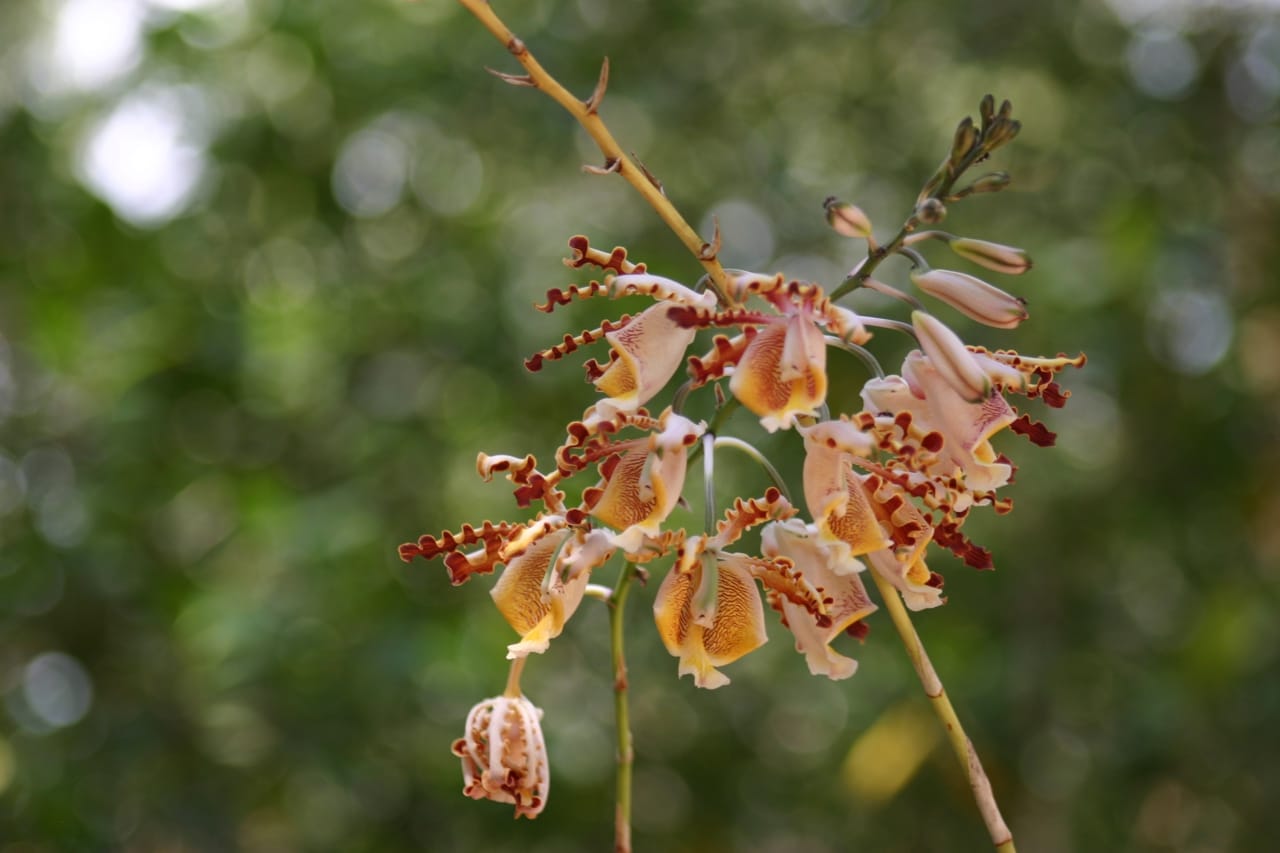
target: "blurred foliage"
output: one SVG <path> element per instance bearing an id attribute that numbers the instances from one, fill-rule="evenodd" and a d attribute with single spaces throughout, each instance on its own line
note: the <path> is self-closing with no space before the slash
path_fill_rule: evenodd
<path id="1" fill-rule="evenodd" d="M 589 601 L 524 683 L 545 714 L 554 786 L 539 821 L 512 823 L 508 808 L 464 801 L 450 745 L 470 704 L 501 689 L 510 634 L 478 582 L 452 590 L 440 566 L 400 564 L 394 546 L 423 532 L 512 514 L 507 489 L 474 478 L 476 451 L 547 454 L 593 394 L 572 364 L 526 375 L 521 358 L 604 315 L 600 304 L 545 317 L 528 306 L 571 278 L 559 262 L 571 233 L 626 246 L 656 272 L 691 282 L 698 267 L 623 182 L 580 172 L 598 159 L 585 137 L 547 98 L 498 84 L 481 66 L 514 69 L 498 43 L 447 0 L 48 0 L 0 6 L 0 852 L 96 850 L 601 850 L 611 841 L 613 751 L 605 614 Z M 1016 283 L 1033 317 L 1014 333 L 956 326 L 973 341 L 1042 353 L 1088 351 L 1089 367 L 1065 378 L 1075 398 L 1047 418 L 1062 438 L 1053 451 L 1021 447 L 1015 513 L 971 531 L 994 551 L 999 571 L 982 574 L 939 559 L 951 602 L 917 623 L 986 762 L 1016 838 L 1024 850 L 1264 850 L 1280 777 L 1277 593 L 1280 589 L 1280 26 L 1274 2 L 814 0 L 527 0 L 498 7 L 550 70 L 585 96 L 605 54 L 614 74 L 602 114 L 704 234 L 718 215 L 728 263 L 836 283 L 858 253 L 823 225 L 820 201 L 832 193 L 862 205 L 883 230 L 897 225 L 961 119 L 988 90 L 1013 101 L 1026 130 L 994 165 L 1014 173 L 1014 188 L 953 207 L 949 230 L 1028 247 L 1038 267 Z M 649 589 L 637 591 L 631 616 L 640 851 L 960 850 L 986 844 L 961 775 L 920 709 L 924 698 L 887 621 L 876 616 L 852 681 L 812 680 L 785 635 L 728 670 L 734 684 L 711 694 L 679 681 L 647 618 Z M 852 744 L 888 720 L 916 746 L 845 766 Z M 920 759 L 887 801 L 859 797 L 858 777 L 894 769 L 909 752 Z M 762 442 L 790 473 L 799 470 L 794 435 Z M 863 377 L 848 360 L 832 394 L 851 400 Z"/>

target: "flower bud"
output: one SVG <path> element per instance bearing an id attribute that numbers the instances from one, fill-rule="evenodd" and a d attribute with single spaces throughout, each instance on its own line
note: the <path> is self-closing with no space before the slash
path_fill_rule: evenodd
<path id="1" fill-rule="evenodd" d="M 946 382 L 968 402 L 979 402 L 990 395 L 991 382 L 986 372 L 956 334 L 937 318 L 922 311 L 913 311 L 912 324 L 921 349 Z"/>
<path id="2" fill-rule="evenodd" d="M 913 272 L 911 276 L 914 283 L 924 292 L 944 302 L 975 321 L 997 328 L 1014 328 L 1029 315 L 1022 300 L 973 276 L 954 271 L 933 269 L 926 272 Z"/>
<path id="3" fill-rule="evenodd" d="M 546 805 L 549 788 L 549 771 L 547 753 L 540 725 L 541 711 L 524 697 L 499 696 L 482 701 L 472 708 L 467 718 L 465 737 L 453 742 L 452 752 L 461 759 L 464 782 L 463 794 L 474 799 L 488 799 L 497 802 L 515 804 L 515 816 L 536 817 Z"/>
<path id="4" fill-rule="evenodd" d="M 995 109 L 994 96 L 989 93 L 983 97 L 980 103 L 979 110 L 982 121 L 982 129 L 984 130 L 989 127 L 995 115 Z"/>
<path id="5" fill-rule="evenodd" d="M 1000 171 L 983 175 L 966 188 L 965 194 L 971 194 L 997 192 L 1007 188 L 1011 182 L 1011 176 L 1006 172 Z"/>
<path id="6" fill-rule="evenodd" d="M 834 196 L 826 199 L 824 203 L 828 223 L 835 231 L 843 236 L 862 239 L 870 237 L 872 233 L 872 224 L 865 212 L 855 205 L 839 201 Z"/>
<path id="7" fill-rule="evenodd" d="M 952 167 L 957 167 L 972 150 L 979 137 L 979 131 L 974 125 L 971 117 L 967 117 L 960 122 L 955 133 L 949 157 L 949 161 Z"/>
<path id="8" fill-rule="evenodd" d="M 1012 275 L 1022 274 L 1032 267 L 1032 261 L 1023 249 L 987 241 L 968 238 L 956 238 L 948 241 L 950 248 L 957 254 L 990 270 Z"/>
<path id="9" fill-rule="evenodd" d="M 947 212 L 946 207 L 940 199 L 930 197 L 924 200 L 917 207 L 915 213 L 916 217 L 923 223 L 928 224 L 936 224 L 941 222 L 945 219 Z"/>

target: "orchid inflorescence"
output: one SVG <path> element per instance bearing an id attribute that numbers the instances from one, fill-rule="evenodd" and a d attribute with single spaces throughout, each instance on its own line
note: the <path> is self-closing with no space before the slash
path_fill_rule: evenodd
<path id="1" fill-rule="evenodd" d="M 424 536 L 400 547 L 401 559 L 442 557 L 453 585 L 502 569 L 490 596 L 520 639 L 506 647 L 513 666 L 505 694 L 476 705 L 454 750 L 462 759 L 467 794 L 516 804 L 516 815 L 536 816 L 548 799 L 547 760 L 536 709 L 520 692 L 519 676 L 529 655 L 544 653 L 588 595 L 595 594 L 619 612 L 625 584 L 665 566 L 652 608 L 660 639 L 697 686 L 714 689 L 730 682 L 721 669 L 766 641 L 764 604 L 778 612 L 812 674 L 840 680 L 854 675 L 857 662 L 832 646 L 844 634 L 865 637 L 867 617 L 877 609 L 862 581 L 868 565 L 931 697 L 953 715 L 930 666 L 902 608 L 919 611 L 944 604 L 942 577 L 926 564 L 931 545 L 951 551 L 973 568 L 992 568 L 992 554 L 963 533 L 964 522 L 980 506 L 1007 514 L 1013 503 L 998 492 L 1012 481 L 1016 464 L 991 442 L 1005 428 L 1041 446 L 1053 444 L 1055 434 L 1008 402 L 1015 394 L 1061 408 L 1070 396 L 1055 379 L 1066 366 L 1083 366 L 1084 356 L 1033 357 L 969 344 L 915 297 L 872 276 L 890 256 L 911 262 L 909 278 L 920 292 L 991 328 L 1012 329 L 1028 317 L 1026 302 L 969 273 L 930 267 L 920 248 L 929 241 L 944 242 L 959 257 L 998 274 L 1020 275 L 1032 267 L 1021 249 L 935 230 L 951 203 L 1008 186 L 1008 175 L 994 171 L 959 187 L 961 176 L 1018 134 L 1009 103 L 985 97 L 977 121 L 961 121 L 949 150 L 894 238 L 878 244 L 866 212 L 830 197 L 824 204 L 828 222 L 839 234 L 867 242 L 866 254 L 833 290 L 777 273 L 723 270 L 715 259 L 719 235 L 698 255 L 709 274 L 691 285 L 655 274 L 620 247 L 602 251 L 583 236 L 571 237 L 566 265 L 596 277 L 547 292 L 541 312 L 595 298 L 647 297 L 649 306 L 561 340 L 525 360 L 531 372 L 603 342 L 608 357 L 585 361 L 586 377 L 600 395 L 567 428 L 549 466 L 532 456 L 478 454 L 480 477 L 504 476 L 527 517 Z M 769 432 L 794 430 L 803 442 L 803 513 L 773 463 L 740 438 L 722 435 L 728 415 L 741 405 Z M 716 516 L 714 453 L 730 446 L 757 459 L 775 483 L 762 494 L 736 497 Z M 833 347 L 856 354 L 868 368 L 858 412 L 829 412 L 827 350 Z M 695 531 L 671 523 L 695 457 L 702 455 L 706 524 Z M 894 296 L 910 305 L 909 321 L 858 314 L 838 301 L 859 287 Z M 897 373 L 887 374 L 869 349 L 873 329 L 906 332 L 917 342 Z M 537 87 L 554 83 L 486 7 L 464 0 L 533 74 L 504 80 Z M 709 424 L 685 414 L 692 394 L 710 386 L 715 410 Z M 626 563 L 616 591 L 592 583 L 592 576 L 617 554 Z M 606 76 L 575 113 L 590 131 Z M 988 827 L 1000 850 L 1013 848 L 992 799 Z M 615 688 L 625 690 L 619 628 L 615 624 Z M 682 368 L 687 378 L 661 410 L 655 404 Z M 981 807 L 985 779 L 974 756 L 969 771 Z M 758 550 L 737 550 L 745 532 L 760 527 Z M 636 167 L 619 152 L 605 173 Z M 684 224 L 663 197 L 659 212 Z M 619 753 L 630 752 L 628 732 Z"/>

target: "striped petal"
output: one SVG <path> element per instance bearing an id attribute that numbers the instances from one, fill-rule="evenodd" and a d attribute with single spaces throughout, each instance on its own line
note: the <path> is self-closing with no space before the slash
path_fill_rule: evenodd
<path id="1" fill-rule="evenodd" d="M 605 524 L 619 531 L 613 538 L 612 545 L 629 553 L 638 549 L 646 537 L 657 537 L 661 532 L 661 525 L 675 508 L 683 488 L 687 467 L 687 451 L 703 433 L 703 426 L 668 411 L 661 418 L 659 431 L 652 434 L 647 442 L 638 443 L 606 467 L 602 494 L 589 513 Z"/>
<path id="2" fill-rule="evenodd" d="M 666 649 L 679 659 L 679 675 L 691 674 L 698 687 L 713 689 L 729 684 L 729 679 L 716 668 L 732 662 L 757 648 L 767 641 L 762 604 L 757 586 L 749 571 L 727 558 L 716 556 L 718 566 L 715 611 L 709 627 L 694 619 L 694 604 L 704 577 L 701 562 L 701 546 L 696 537 L 687 544 L 679 562 L 668 574 L 657 593 L 654 606 L 655 622 Z"/>
<path id="3" fill-rule="evenodd" d="M 760 417 L 762 426 L 770 432 L 790 427 L 798 416 L 815 415 L 825 399 L 827 390 L 826 347 L 822 329 L 807 315 L 798 313 L 785 319 L 779 318 L 762 327 L 748 345 L 730 380 L 730 390 L 745 407 Z"/>
<path id="4" fill-rule="evenodd" d="M 850 450 L 858 449 L 867 439 L 847 422 L 833 420 L 800 430 L 805 440 L 806 454 L 803 471 L 804 490 L 809 511 L 815 520 L 820 537 L 828 544 L 843 543 L 839 555 L 841 559 L 859 556 L 885 547 L 890 544 L 883 533 L 864 488 L 852 469 L 849 459 Z"/>
<path id="5" fill-rule="evenodd" d="M 548 572 L 570 533 L 569 529 L 561 529 L 544 536 L 508 563 L 490 594 L 502 615 L 517 633 L 521 634 L 521 641 L 508 646 L 508 659 L 545 652 L 551 640 L 560 634 L 566 622 L 580 604 L 590 573 L 582 572 L 567 582 L 556 572 Z"/>

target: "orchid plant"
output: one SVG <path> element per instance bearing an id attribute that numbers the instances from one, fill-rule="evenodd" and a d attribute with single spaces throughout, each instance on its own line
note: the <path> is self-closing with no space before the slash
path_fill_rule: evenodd
<path id="1" fill-rule="evenodd" d="M 931 546 L 951 551 L 974 568 L 991 568 L 993 556 L 962 532 L 967 517 L 980 507 L 1007 514 L 1013 503 L 998 492 L 1012 480 L 1016 465 L 991 442 L 1005 428 L 1040 445 L 1052 445 L 1055 434 L 1008 402 L 1014 394 L 1060 408 L 1070 395 L 1055 380 L 1060 370 L 1084 365 L 1084 356 L 1042 358 L 969 344 L 914 296 L 873 277 L 887 257 L 911 262 L 910 280 L 920 292 L 991 328 L 1012 329 L 1027 318 L 1026 302 L 968 273 L 930 267 L 918 246 L 943 241 L 957 256 L 996 273 L 1019 276 L 1032 266 L 1020 249 L 934 230 L 952 204 L 972 195 L 1000 191 L 1010 182 L 1002 171 L 961 180 L 1019 132 L 1009 104 L 983 98 L 978 121 L 963 119 L 944 158 L 894 237 L 880 244 L 865 211 L 832 198 L 824 203 L 828 222 L 840 234 L 866 242 L 866 254 L 832 290 L 783 274 L 724 269 L 719 263 L 720 235 L 703 242 L 678 213 L 653 175 L 624 153 L 596 112 L 607 87 L 607 61 L 593 95 L 580 102 L 544 70 L 483 0 L 459 0 L 521 62 L 525 75 L 497 74 L 507 82 L 545 91 L 571 113 L 599 144 L 606 166 L 589 171 L 620 175 L 634 186 L 693 252 L 706 274 L 689 285 L 654 273 L 621 248 L 598 249 L 584 235 L 570 238 L 567 265 L 597 278 L 550 291 L 538 309 L 547 313 L 576 300 L 643 296 L 651 306 L 570 336 L 526 359 L 531 372 L 599 343 L 607 357 L 584 365 L 598 396 L 566 429 L 566 437 L 546 467 L 533 456 L 478 454 L 477 471 L 482 478 L 506 477 L 526 518 L 429 535 L 399 547 L 403 560 L 442 558 L 453 585 L 502 569 L 490 596 L 519 638 L 506 647 L 511 669 L 505 692 L 475 705 L 453 750 L 462 762 L 465 795 L 513 804 L 517 816 L 536 817 L 547 804 L 550 763 L 539 725 L 540 712 L 521 692 L 520 677 L 529 656 L 545 652 L 586 598 L 602 599 L 610 609 L 618 745 L 616 850 L 630 851 L 630 778 L 632 759 L 622 621 L 632 583 L 662 570 L 653 606 L 658 636 L 696 686 L 713 690 L 730 682 L 722 669 L 766 642 L 765 604 L 778 613 L 812 674 L 840 680 L 854 675 L 858 663 L 834 644 L 866 635 L 866 619 L 878 609 L 863 581 L 871 577 L 966 772 L 995 847 L 1012 852 L 1014 844 L 980 764 L 907 613 L 945 604 L 942 577 L 926 565 Z M 740 405 L 768 431 L 797 432 L 805 451 L 799 506 L 774 465 L 746 441 L 723 433 L 728 416 Z M 758 462 L 775 483 L 761 495 L 735 497 L 722 516 L 716 516 L 715 459 L 725 448 L 743 452 Z M 868 370 L 857 412 L 829 412 L 827 350 L 834 347 L 857 355 Z M 699 456 L 707 517 L 701 531 L 676 527 L 669 521 Z M 859 287 L 886 293 L 909 305 L 909 320 L 859 315 L 838 301 Z M 916 343 L 897 373 L 887 373 L 868 348 L 874 330 L 908 334 Z M 710 424 L 685 413 L 693 393 L 710 387 L 715 399 Z M 617 556 L 623 567 L 613 588 L 592 581 Z M 759 554 L 734 550 L 747 530 L 760 527 Z M 667 404 L 655 404 L 682 367 L 687 377 Z M 718 330 L 698 347 L 701 330 Z"/>

